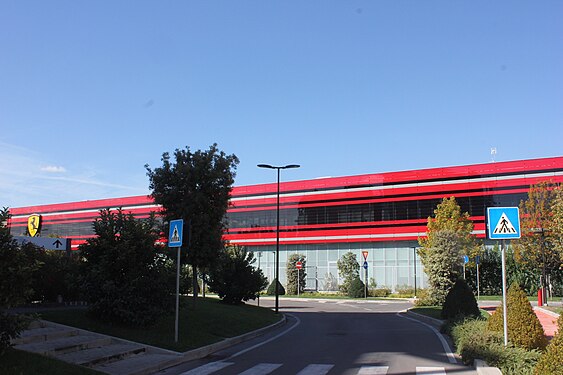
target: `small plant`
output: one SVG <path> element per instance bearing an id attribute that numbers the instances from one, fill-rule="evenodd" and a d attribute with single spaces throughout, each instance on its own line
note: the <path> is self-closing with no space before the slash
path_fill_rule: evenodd
<path id="1" fill-rule="evenodd" d="M 441 318 L 450 320 L 453 319 L 458 319 L 462 317 L 476 317 L 480 316 L 480 311 L 478 307 L 477 302 L 473 293 L 467 284 L 464 279 L 458 279 L 448 294 L 442 308 Z"/>
<path id="2" fill-rule="evenodd" d="M 390 289 L 385 287 L 380 287 L 382 288 L 370 289 L 369 291 L 369 295 L 372 297 L 386 297 L 390 295 L 391 294 L 391 290 Z"/>
<path id="3" fill-rule="evenodd" d="M 549 344 L 545 353 L 540 358 L 536 366 L 534 374 L 539 375 L 559 375 L 563 374 L 563 315 L 560 315 L 558 319 L 558 331 Z"/>
<path id="4" fill-rule="evenodd" d="M 508 312 L 507 316 L 508 336 L 509 341 L 515 345 L 530 350 L 535 349 L 544 350 L 547 344 L 547 340 L 540 322 L 533 310 L 531 305 L 523 291 L 517 283 L 513 283 L 509 289 L 507 296 L 507 300 Z M 502 303 L 488 320 L 488 328 L 493 331 L 499 332 L 503 332 L 503 307 Z"/>
<path id="5" fill-rule="evenodd" d="M 276 278 L 268 287 L 266 294 L 270 296 L 274 296 L 276 292 L 275 287 L 275 283 L 277 280 Z M 279 295 L 285 295 L 285 289 L 281 283 L 279 281 L 278 284 L 278 291 Z"/>

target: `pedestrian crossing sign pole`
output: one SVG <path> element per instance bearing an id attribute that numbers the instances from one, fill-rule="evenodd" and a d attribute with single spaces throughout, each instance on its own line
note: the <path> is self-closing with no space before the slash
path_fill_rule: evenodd
<path id="1" fill-rule="evenodd" d="M 180 267 L 180 257 L 183 235 L 183 219 L 178 219 L 170 221 L 168 244 L 169 247 L 177 247 L 177 264 L 176 287 L 176 302 L 175 325 L 175 342 L 178 342 L 178 333 L 179 311 L 179 289 Z"/>
<path id="2" fill-rule="evenodd" d="M 506 246 L 505 239 L 517 239 L 521 237 L 519 209 L 518 207 L 487 207 L 487 226 L 489 239 L 498 239 L 502 240 L 501 250 L 502 270 L 503 308 L 504 340 L 505 347 L 508 345 L 507 318 L 506 291 L 506 269 L 505 256 Z"/>

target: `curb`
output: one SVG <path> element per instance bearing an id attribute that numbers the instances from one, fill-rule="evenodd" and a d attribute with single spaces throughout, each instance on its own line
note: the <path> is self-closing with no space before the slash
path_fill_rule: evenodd
<path id="1" fill-rule="evenodd" d="M 486 362 L 482 360 L 478 359 L 474 360 L 474 365 L 478 374 L 481 375 L 502 375 L 502 372 L 497 368 L 488 366 Z"/>
<path id="2" fill-rule="evenodd" d="M 437 329 L 440 330 L 440 329 L 444 323 L 444 321 L 427 316 L 419 314 L 408 309 L 409 310 L 406 310 L 407 314 L 412 316 L 419 320 L 431 325 Z"/>
<path id="3" fill-rule="evenodd" d="M 541 307 L 536 306 L 532 308 L 535 310 L 538 310 L 542 312 L 555 318 L 559 318 L 560 315 L 559 314 L 549 310 L 542 307 Z"/>

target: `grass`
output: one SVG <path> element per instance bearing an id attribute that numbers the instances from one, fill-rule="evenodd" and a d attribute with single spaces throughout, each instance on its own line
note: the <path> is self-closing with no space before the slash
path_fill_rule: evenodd
<path id="1" fill-rule="evenodd" d="M 240 305 L 236 306 L 223 304 L 219 300 L 211 298 L 198 298 L 195 309 L 190 298 L 183 298 L 179 315 L 179 343 L 174 343 L 174 328 L 175 318 L 174 313 L 164 316 L 153 326 L 145 328 L 133 328 L 125 326 L 112 324 L 95 319 L 85 309 L 75 309 L 44 312 L 40 314 L 43 319 L 74 327 L 122 338 L 128 340 L 168 349 L 182 352 L 214 343 L 230 337 L 237 336 L 277 322 L 281 317 L 268 309 L 247 305 Z"/>
<path id="2" fill-rule="evenodd" d="M 0 356 L 0 374 L 5 375 L 42 375 L 46 374 L 69 375 L 99 375 L 103 373 L 82 367 L 70 364 L 51 358 L 10 348 L 5 353 Z"/>

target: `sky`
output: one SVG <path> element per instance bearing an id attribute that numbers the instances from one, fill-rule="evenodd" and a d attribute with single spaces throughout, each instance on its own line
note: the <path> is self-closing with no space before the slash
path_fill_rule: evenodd
<path id="1" fill-rule="evenodd" d="M 563 1 L 431 1 L 377 0 L 200 1 L 190 0 L 118 1 L 0 0 L 0 206 L 15 207 L 150 194 L 145 165 L 160 167 L 162 154 L 179 148 L 206 149 L 212 144 L 239 158 L 235 186 L 275 182 L 275 171 L 257 168 L 256 164 L 301 164 L 301 168 L 282 171 L 282 181 L 483 163 L 523 159 L 563 155 Z"/>

